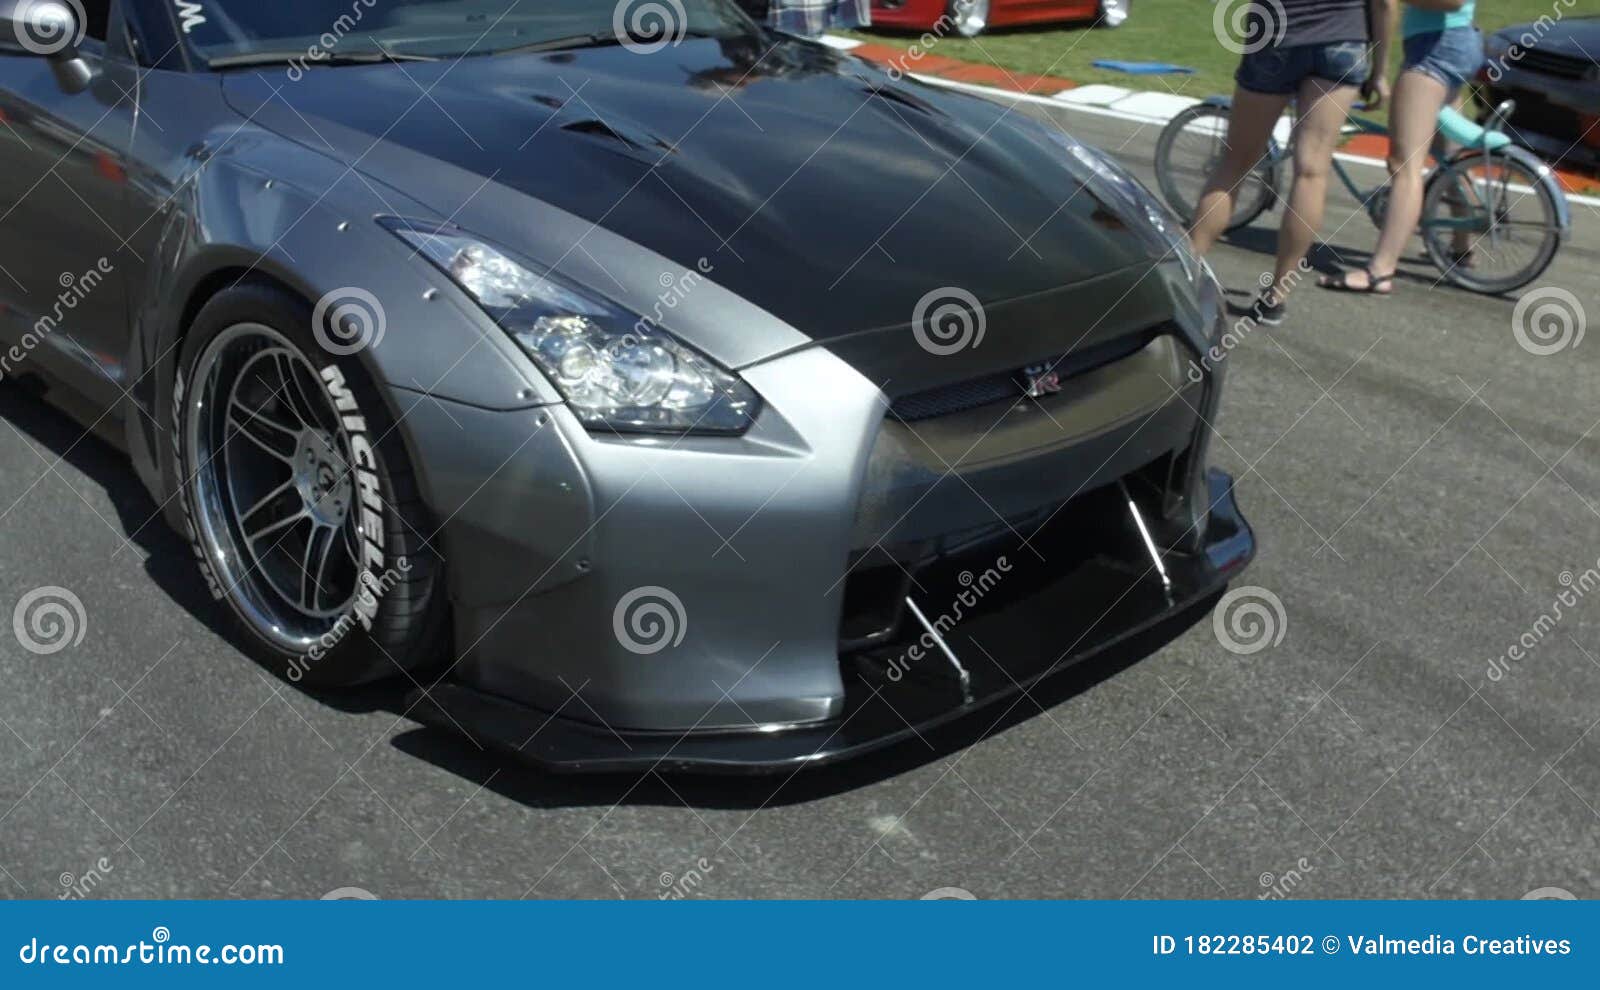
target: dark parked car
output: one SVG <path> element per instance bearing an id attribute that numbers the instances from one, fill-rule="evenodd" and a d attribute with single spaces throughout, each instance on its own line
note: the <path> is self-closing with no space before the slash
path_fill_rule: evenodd
<path id="1" fill-rule="evenodd" d="M 1487 61 L 1480 76 L 1491 106 L 1507 98 L 1517 101 L 1510 123 L 1510 133 L 1521 144 L 1552 160 L 1558 159 L 1591 167 L 1600 167 L 1600 51 L 1600 15 L 1558 19 L 1547 17 L 1535 22 L 1508 27 L 1491 35 L 1486 42 Z"/>
<path id="2" fill-rule="evenodd" d="M 858 755 L 995 703 L 1208 599 L 1250 560 L 1255 546 L 1225 476 L 1207 467 L 1228 324 L 1222 291 L 1167 211 L 1115 161 L 1054 128 L 986 100 L 905 80 L 824 46 L 768 33 L 726 0 L 675 0 L 673 17 L 647 25 L 611 0 L 178 0 L 0 0 L 0 149 L 0 317 L 5 379 L 28 378 L 119 441 L 249 649 L 290 681 L 337 687 L 393 676 L 425 684 L 407 714 L 556 768 L 778 769 Z"/>

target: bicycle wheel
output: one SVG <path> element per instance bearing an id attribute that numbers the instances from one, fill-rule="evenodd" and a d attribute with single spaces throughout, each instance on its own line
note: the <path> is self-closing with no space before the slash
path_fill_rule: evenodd
<path id="1" fill-rule="evenodd" d="M 1174 117 L 1162 131 L 1157 145 L 1156 164 L 1158 183 L 1168 204 L 1185 223 L 1193 223 L 1199 198 L 1225 151 L 1229 107 L 1199 103 Z M 1269 154 L 1263 158 L 1239 186 L 1228 230 L 1232 231 L 1247 225 L 1272 205 L 1276 197 L 1276 166 Z"/>
<path id="2" fill-rule="evenodd" d="M 1457 157 L 1440 168 L 1427 184 L 1420 228 L 1428 257 L 1452 284 L 1474 292 L 1496 294 L 1510 292 L 1535 280 L 1549 266 L 1560 244 L 1562 234 L 1556 200 L 1531 166 L 1515 157 L 1474 151 Z"/>

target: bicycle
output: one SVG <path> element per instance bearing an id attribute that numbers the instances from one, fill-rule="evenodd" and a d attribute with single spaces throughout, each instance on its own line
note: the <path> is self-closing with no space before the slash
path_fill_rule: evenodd
<path id="1" fill-rule="evenodd" d="M 1442 158 L 1430 154 L 1434 165 L 1427 180 L 1419 229 L 1428 258 L 1448 281 L 1464 289 L 1485 294 L 1507 293 L 1533 282 L 1547 269 L 1570 229 L 1570 206 L 1550 167 L 1529 152 L 1513 144 L 1501 128 L 1516 106 L 1509 99 L 1495 108 L 1481 126 L 1448 105 L 1439 113 L 1440 136 L 1459 148 Z M 1181 112 L 1166 125 L 1157 144 L 1156 171 L 1163 197 L 1185 223 L 1192 223 L 1198 199 L 1224 151 L 1231 100 L 1214 96 Z M 1281 170 L 1293 151 L 1291 127 L 1286 141 L 1273 134 L 1268 150 L 1242 183 L 1228 230 L 1238 230 L 1284 200 Z M 1361 202 L 1373 224 L 1382 227 L 1389 192 L 1387 184 L 1367 190 L 1357 184 L 1336 155 L 1332 168 L 1346 189 Z M 1388 135 L 1384 125 L 1352 114 L 1342 132 L 1341 145 L 1357 134 Z"/>

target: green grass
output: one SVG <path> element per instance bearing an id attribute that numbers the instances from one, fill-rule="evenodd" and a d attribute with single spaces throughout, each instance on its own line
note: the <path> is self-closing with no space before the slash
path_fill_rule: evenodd
<path id="1" fill-rule="evenodd" d="M 1239 57 L 1218 44 L 1212 28 L 1213 5 L 1203 0 L 1133 0 L 1131 17 L 1117 29 L 1092 29 L 1082 25 L 997 30 L 972 40 L 950 37 L 938 40 L 929 50 L 934 54 L 1004 67 L 1008 70 L 1065 77 L 1081 84 L 1101 82 L 1197 97 L 1233 91 L 1232 74 Z M 1494 0 L 1478 7 L 1478 26 L 1488 31 L 1550 14 L 1550 0 Z M 1091 63 L 1098 59 L 1163 61 L 1196 68 L 1195 75 L 1136 76 L 1094 68 Z M 919 42 L 916 35 L 875 31 L 852 33 L 859 39 L 906 47 Z M 1392 54 L 1396 69 L 1400 56 L 1398 41 Z"/>

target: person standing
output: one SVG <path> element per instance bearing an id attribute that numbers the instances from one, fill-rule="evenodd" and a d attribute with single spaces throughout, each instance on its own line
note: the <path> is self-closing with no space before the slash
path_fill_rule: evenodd
<path id="1" fill-rule="evenodd" d="M 828 30 L 869 26 L 871 22 L 870 0 L 769 0 L 767 19 L 771 27 L 784 32 L 810 38 L 819 37 Z"/>
<path id="2" fill-rule="evenodd" d="M 1366 267 L 1318 280 L 1323 287 L 1341 291 L 1386 295 L 1391 293 L 1399 259 L 1419 221 L 1424 197 L 1423 171 L 1435 136 L 1439 112 L 1484 63 L 1483 37 L 1473 25 L 1475 0 L 1406 0 L 1402 24 L 1404 62 L 1394 89 L 1390 126 L 1391 141 L 1387 164 L 1390 176 L 1389 200 L 1378 243 Z M 1458 264 L 1467 263 L 1468 245 L 1458 247 Z"/>
<path id="3" fill-rule="evenodd" d="M 1387 84 L 1381 71 L 1374 74 L 1372 66 L 1386 63 L 1395 0 L 1268 0 L 1253 3 L 1248 23 L 1252 24 L 1235 77 L 1236 84 L 1223 156 L 1200 197 L 1190 235 L 1197 253 L 1206 254 L 1230 225 L 1239 185 L 1248 178 L 1264 155 L 1276 123 L 1293 99 L 1300 109 L 1295 126 L 1293 184 L 1280 230 L 1273 280 L 1253 307 L 1258 321 L 1276 325 L 1284 320 L 1286 301 L 1323 218 L 1332 158 L 1342 126 L 1359 94 L 1375 107 L 1387 97 Z"/>

